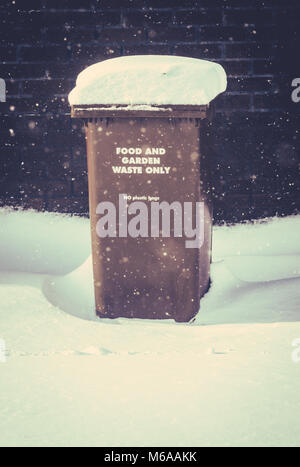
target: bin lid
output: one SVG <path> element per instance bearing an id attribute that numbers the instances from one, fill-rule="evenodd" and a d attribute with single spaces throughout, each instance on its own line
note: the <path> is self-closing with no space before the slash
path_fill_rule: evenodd
<path id="1" fill-rule="evenodd" d="M 216 63 L 204 60 L 186 57 L 158 55 L 127 56 L 106 60 L 91 66 L 78 75 L 76 86 L 69 95 L 69 101 L 72 107 L 88 111 L 104 110 L 113 112 L 123 110 L 138 112 L 148 112 L 159 111 L 166 112 L 183 107 L 194 108 L 207 105 L 219 94 L 225 91 L 227 86 L 227 79 L 226 74 L 222 66 Z"/>

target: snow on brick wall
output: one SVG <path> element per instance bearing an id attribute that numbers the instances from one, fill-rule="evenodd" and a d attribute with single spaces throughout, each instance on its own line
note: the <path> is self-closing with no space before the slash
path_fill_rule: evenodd
<path id="1" fill-rule="evenodd" d="M 299 17 L 299 2 L 295 0 L 29 0 L 1 1 L 0 12 L 0 77 L 7 81 L 7 103 L 0 103 L 0 203 L 67 212 L 88 213 L 88 200 L 84 136 L 79 122 L 70 121 L 67 95 L 74 86 L 76 75 L 87 66 L 107 58 L 136 54 L 170 54 L 215 60 L 224 67 L 228 75 L 228 91 L 217 99 L 215 166 L 214 174 L 216 218 L 231 220 L 295 212 L 299 203 L 299 105 L 292 104 L 290 82 L 297 77 L 296 60 L 288 59 L 299 40 L 297 21 Z"/>

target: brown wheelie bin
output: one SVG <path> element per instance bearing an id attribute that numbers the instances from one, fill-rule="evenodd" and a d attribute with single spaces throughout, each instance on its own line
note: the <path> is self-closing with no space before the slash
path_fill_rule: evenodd
<path id="1" fill-rule="evenodd" d="M 179 322 L 189 322 L 198 312 L 201 297 L 208 291 L 210 284 L 212 213 L 210 175 L 211 153 L 211 105 L 126 106 L 122 105 L 77 105 L 72 105 L 72 117 L 84 119 L 87 145 L 88 170 L 96 310 L 99 317 L 114 318 L 173 319 Z M 201 209 L 201 240 L 195 236 L 194 243 L 186 225 L 195 227 Z M 153 226 L 152 208 L 153 204 L 159 216 L 159 225 Z M 103 232 L 104 215 L 106 220 L 107 236 L 99 234 L 99 221 Z"/>

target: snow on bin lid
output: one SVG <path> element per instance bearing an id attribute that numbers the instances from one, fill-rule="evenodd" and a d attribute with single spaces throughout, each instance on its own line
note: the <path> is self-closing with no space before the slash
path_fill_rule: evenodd
<path id="1" fill-rule="evenodd" d="M 148 55 L 144 56 L 127 56 L 106 60 L 91 66 L 79 74 L 75 89 L 69 94 L 69 101 L 72 106 L 81 105 L 125 105 L 129 106 L 148 105 L 193 105 L 197 106 L 209 104 L 217 95 L 225 91 L 227 86 L 226 74 L 222 66 L 214 62 L 186 57 L 155 55 Z"/>

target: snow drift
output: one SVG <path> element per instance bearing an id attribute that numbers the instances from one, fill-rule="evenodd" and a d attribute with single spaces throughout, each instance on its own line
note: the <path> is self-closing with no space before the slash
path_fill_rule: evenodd
<path id="1" fill-rule="evenodd" d="M 298 360 L 292 357 L 298 355 L 297 343 L 300 336 L 300 309 L 299 244 L 300 216 L 241 225 L 216 227 L 214 233 L 212 287 L 201 303 L 201 308 L 194 324 L 124 319 L 87 321 L 93 318 L 93 292 L 90 256 L 89 220 L 53 214 L 0 210 L 0 338 L 5 344 L 7 363 L 0 363 L 1 382 L 0 401 L 0 446 L 298 446 L 300 441 L 300 384 Z"/>

